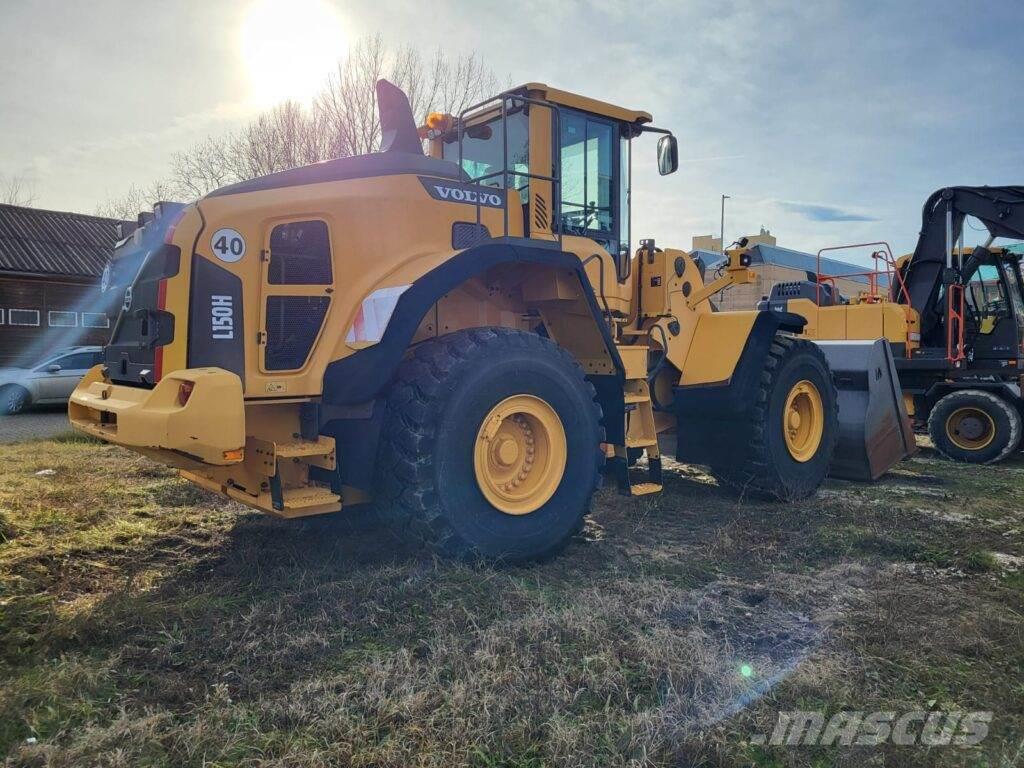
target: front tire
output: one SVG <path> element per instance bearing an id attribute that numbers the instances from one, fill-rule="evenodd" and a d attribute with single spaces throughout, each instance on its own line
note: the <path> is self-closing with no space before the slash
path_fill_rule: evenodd
<path id="1" fill-rule="evenodd" d="M 802 499 L 814 493 L 826 477 L 838 437 L 838 399 L 829 368 L 823 354 L 813 342 L 778 335 L 772 342 L 760 380 L 755 402 L 747 417 L 734 425 L 723 437 L 730 442 L 729 463 L 712 467 L 712 473 L 720 484 L 737 492 L 786 501 Z"/>
<path id="2" fill-rule="evenodd" d="M 999 396 L 984 390 L 967 389 L 949 393 L 940 399 L 932 409 L 928 419 L 928 431 L 934 446 L 944 456 L 955 461 L 979 464 L 988 464 L 1000 461 L 1016 449 L 1021 441 L 1022 429 L 1021 416 L 1015 407 Z"/>
<path id="3" fill-rule="evenodd" d="M 382 517 L 400 530 L 417 538 L 442 555 L 465 559 L 481 558 L 520 561 L 542 558 L 559 551 L 581 527 L 603 463 L 601 417 L 594 391 L 574 357 L 553 342 L 535 334 L 503 328 L 481 328 L 457 332 L 419 345 L 401 366 L 387 398 L 387 412 L 378 463 L 377 491 Z"/>

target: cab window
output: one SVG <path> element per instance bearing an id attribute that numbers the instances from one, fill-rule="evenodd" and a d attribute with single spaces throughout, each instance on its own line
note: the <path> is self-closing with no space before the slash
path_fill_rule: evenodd
<path id="1" fill-rule="evenodd" d="M 1005 268 L 1010 286 L 1010 297 L 1013 310 L 1013 315 L 1018 318 L 1024 318 L 1024 290 L 1022 287 L 1021 278 L 1016 265 L 1012 263 L 1006 263 Z"/>
<path id="2" fill-rule="evenodd" d="M 561 159 L 561 224 L 563 233 L 591 238 L 601 244 L 613 255 L 628 253 L 628 140 L 621 137 L 616 123 L 563 108 L 561 115 L 560 153 Z"/>
<path id="3" fill-rule="evenodd" d="M 994 264 L 980 264 L 970 279 L 965 292 L 967 302 L 975 315 L 980 318 L 990 317 L 999 318 L 1008 316 L 1008 307 L 1007 298 L 998 267 Z"/>
<path id="4" fill-rule="evenodd" d="M 504 133 L 501 117 L 499 116 L 487 122 L 466 126 L 463 132 L 462 168 L 470 178 L 485 186 L 504 188 L 505 180 L 503 175 L 505 154 Z M 525 109 L 509 104 L 505 123 L 508 133 L 508 154 L 509 186 L 520 191 L 521 200 L 524 204 L 527 200 L 528 177 L 522 174 L 529 174 L 529 119 Z M 442 155 L 445 160 L 459 163 L 459 151 L 458 130 L 445 136 L 442 146 Z"/>

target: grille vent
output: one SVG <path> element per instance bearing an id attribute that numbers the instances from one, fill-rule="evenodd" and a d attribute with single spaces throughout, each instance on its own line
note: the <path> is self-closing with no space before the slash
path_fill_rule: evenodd
<path id="1" fill-rule="evenodd" d="M 472 222 L 455 222 L 452 227 L 452 247 L 455 249 L 465 249 L 473 246 L 490 239 L 490 233 L 486 226 Z"/>
<path id="2" fill-rule="evenodd" d="M 534 224 L 538 230 L 545 230 L 549 228 L 549 215 L 547 203 L 543 197 L 539 194 L 534 194 Z"/>
<path id="3" fill-rule="evenodd" d="M 330 298 L 324 297 L 289 296 L 269 296 L 267 300 L 265 370 L 296 370 L 303 366 L 317 337 L 330 303 Z"/>

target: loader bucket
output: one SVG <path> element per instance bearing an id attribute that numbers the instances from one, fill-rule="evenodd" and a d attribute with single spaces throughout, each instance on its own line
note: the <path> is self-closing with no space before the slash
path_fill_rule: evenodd
<path id="1" fill-rule="evenodd" d="M 916 452 L 915 438 L 905 407 L 895 366 L 888 343 L 883 338 L 875 341 L 816 341 L 824 354 L 832 372 L 838 394 L 839 416 L 839 437 L 829 472 L 830 477 L 864 481 L 875 480 L 896 464 Z"/>

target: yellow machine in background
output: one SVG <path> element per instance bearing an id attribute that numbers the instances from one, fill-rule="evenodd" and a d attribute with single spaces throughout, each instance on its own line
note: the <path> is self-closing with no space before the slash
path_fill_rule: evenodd
<path id="1" fill-rule="evenodd" d="M 764 302 L 762 308 L 798 314 L 807 320 L 803 335 L 818 340 L 886 339 L 892 350 L 907 409 L 920 429 L 926 429 L 936 449 L 949 458 L 970 463 L 992 463 L 1008 456 L 1020 447 L 1024 404 L 1020 391 L 1024 372 L 1024 283 L 1020 267 L 1020 255 L 992 244 L 998 238 L 1024 239 L 1024 186 L 998 187 L 948 187 L 931 194 L 924 205 L 920 235 L 914 253 L 895 260 L 885 243 L 875 243 L 876 270 L 855 275 L 865 281 L 865 290 L 854 296 L 839 297 L 829 276 L 809 275 L 817 280 L 778 284 Z M 988 231 L 988 242 L 978 247 L 957 247 L 967 216 L 975 217 Z"/>
<path id="2" fill-rule="evenodd" d="M 160 203 L 119 246 L 104 284 L 125 296 L 103 365 L 90 372 L 71 398 L 70 417 L 76 429 L 165 461 L 205 488 L 276 515 L 350 514 L 372 500 L 383 517 L 448 555 L 531 559 L 558 550 L 579 527 L 607 460 L 625 495 L 661 491 L 661 451 L 708 465 L 725 486 L 788 500 L 813 494 L 829 470 L 872 478 L 905 453 L 855 437 L 867 404 L 853 401 L 842 415 L 827 351 L 799 336 L 804 319 L 776 311 L 715 312 L 707 297 L 730 284 L 751 279 L 741 250 L 733 251 L 723 277 L 705 286 L 702 265 L 683 251 L 659 248 L 649 240 L 631 249 L 629 187 L 633 144 L 645 133 L 657 133 L 659 171 L 671 174 L 678 164 L 675 137 L 650 125 L 651 116 L 533 83 L 511 90 L 456 116 L 432 115 L 418 128 L 403 93 L 384 80 L 377 84 L 383 136 L 381 151 L 274 174 L 220 189 L 189 206 Z M 905 420 L 899 400 L 873 399 L 893 434 Z M 647 456 L 647 478 L 633 478 L 628 466 L 640 453 Z M 859 362 L 890 372 L 890 359 Z"/>

